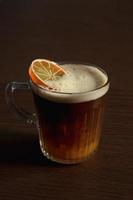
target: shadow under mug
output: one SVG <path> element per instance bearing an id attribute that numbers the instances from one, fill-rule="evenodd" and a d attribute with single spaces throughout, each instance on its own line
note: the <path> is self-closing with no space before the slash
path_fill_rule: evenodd
<path id="1" fill-rule="evenodd" d="M 106 99 L 106 94 L 109 88 L 109 81 L 106 72 L 98 67 L 98 68 L 107 78 L 106 83 L 101 87 L 95 90 L 87 92 L 77 93 L 64 93 L 49 91 L 39 86 L 34 84 L 31 80 L 28 82 L 12 82 L 7 84 L 6 91 L 6 95 L 7 103 L 12 107 L 14 112 L 15 112 L 25 119 L 27 123 L 35 125 L 37 127 L 39 134 L 39 139 L 40 145 L 42 152 L 47 158 L 60 163 L 69 164 L 78 163 L 83 161 L 87 159 L 96 149 L 98 145 L 100 138 L 101 130 Z M 18 106 L 15 101 L 14 96 L 14 91 L 19 90 L 25 90 L 32 90 L 36 111 L 36 113 L 31 114 Z M 92 65 L 90 66 L 97 67 Z"/>

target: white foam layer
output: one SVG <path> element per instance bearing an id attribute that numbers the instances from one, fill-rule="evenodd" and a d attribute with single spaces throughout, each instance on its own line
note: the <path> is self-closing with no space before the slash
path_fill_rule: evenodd
<path id="1" fill-rule="evenodd" d="M 64 75 L 56 80 L 48 81 L 47 80 L 47 84 L 53 88 L 53 87 L 57 90 L 55 91 L 50 91 L 37 86 L 31 82 L 31 86 L 34 92 L 40 96 L 51 101 L 66 103 L 75 103 L 89 101 L 99 98 L 105 94 L 108 90 L 109 88 L 109 84 L 105 84 L 109 81 L 107 75 L 98 68 L 91 66 L 84 65 L 70 64 L 66 64 L 61 66 L 67 71 L 68 75 Z"/>

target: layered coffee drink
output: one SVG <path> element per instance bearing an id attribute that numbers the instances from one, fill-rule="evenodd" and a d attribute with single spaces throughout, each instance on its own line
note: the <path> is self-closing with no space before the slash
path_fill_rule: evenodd
<path id="1" fill-rule="evenodd" d="M 109 86 L 108 78 L 105 72 L 99 68 L 90 65 L 76 64 L 62 64 L 61 66 L 67 73 L 60 77 L 55 80 L 46 80 L 47 84 L 52 88 L 52 90 L 43 88 L 35 84 L 31 80 L 31 86 L 33 93 L 37 113 L 38 117 L 38 126 L 40 137 L 40 143 L 41 149 L 44 155 L 52 160 L 63 163 L 77 163 L 82 161 L 89 157 L 96 149 L 98 145 L 100 137 L 102 122 L 103 115 L 105 104 L 106 94 L 108 90 Z"/>

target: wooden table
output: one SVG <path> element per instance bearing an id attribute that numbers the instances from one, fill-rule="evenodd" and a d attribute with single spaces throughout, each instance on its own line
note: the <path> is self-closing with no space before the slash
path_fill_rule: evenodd
<path id="1" fill-rule="evenodd" d="M 122 0 L 115 1 L 95 0 L 91 1 L 87 0 L 79 1 L 75 0 L 71 1 L 58 0 L 54 1 L 42 1 L 28 0 L 18 1 L 0 0 L 0 94 L 0 187 L 0 200 L 43 200 L 41 199 L 50 200 L 82 200 L 132 200 L 133 198 L 133 132 L 133 29 L 133 5 L 132 1 L 126 1 Z M 35 58 L 48 58 L 57 61 L 81 61 L 93 63 L 104 68 L 110 76 L 111 84 L 108 101 L 108 107 L 106 111 L 101 141 L 99 149 L 95 155 L 86 162 L 76 165 L 69 166 L 56 164 L 51 162 L 44 158 L 40 150 L 37 131 L 18 120 L 10 113 L 5 101 L 4 90 L 6 83 L 13 80 L 24 81 L 28 78 L 26 72 L 30 62 Z M 22 96 L 22 103 L 32 109 L 31 103 L 32 97 L 24 92 Z"/>

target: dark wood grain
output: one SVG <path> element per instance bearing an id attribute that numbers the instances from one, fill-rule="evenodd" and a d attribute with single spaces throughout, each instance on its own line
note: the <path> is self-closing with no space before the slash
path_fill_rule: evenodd
<path id="1" fill-rule="evenodd" d="M 92 200 L 133 200 L 133 195 L 133 126 L 133 59 L 132 55 L 133 49 L 133 4 L 131 0 L 126 1 L 122 0 L 112 1 L 100 0 L 67 1 L 61 0 L 42 1 L 28 0 L 18 1 L 0 0 L 0 7 L 0 89 L 0 113 L 1 111 L 0 120 L 0 200 L 13 200 L 17 199 L 30 200 L 40 200 L 44 199 L 53 200 L 66 200 L 70 199 L 85 200 L 91 199 Z M 33 58 L 48 58 L 54 60 L 82 61 L 93 63 L 104 68 L 110 76 L 111 86 L 108 98 L 108 106 L 106 111 L 102 136 L 100 145 L 97 153 L 86 162 L 76 165 L 66 166 L 53 163 L 44 158 L 40 150 L 37 131 L 18 120 L 10 113 L 5 101 L 5 94 L 4 92 L 6 83 L 14 80 L 25 81 L 27 77 L 26 69 Z M 29 109 L 33 109 L 30 105 L 31 97 L 25 92 L 23 92 L 23 104 L 29 105 Z"/>

